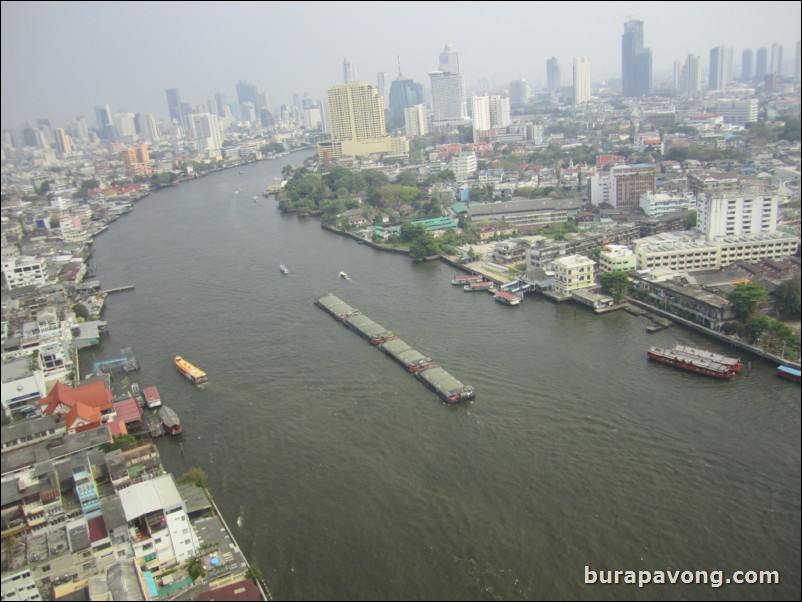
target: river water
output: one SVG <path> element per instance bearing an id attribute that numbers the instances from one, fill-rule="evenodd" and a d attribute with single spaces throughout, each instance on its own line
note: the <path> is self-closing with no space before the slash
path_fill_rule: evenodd
<path id="1" fill-rule="evenodd" d="M 599 317 L 574 303 L 556 304 L 532 295 L 518 308 L 502 306 L 485 293 L 467 293 L 449 283 L 455 270 L 440 262 L 413 264 L 407 257 L 378 251 L 321 229 L 318 220 L 279 213 L 275 200 L 260 195 L 287 162 L 300 162 L 309 151 L 216 174 L 150 195 L 96 240 L 93 260 L 105 288 L 133 284 L 136 290 L 109 296 L 105 312 L 111 335 L 82 355 L 83 368 L 130 345 L 140 362 L 139 384 L 156 386 L 185 426 L 181 441 L 162 439 L 159 444 L 165 466 L 178 477 L 193 466 L 207 471 L 210 490 L 249 560 L 262 569 L 276 599 L 800 599 L 800 389 L 774 376 L 775 365 L 744 355 L 753 369 L 725 383 L 646 361 L 647 346 L 683 343 L 727 352 L 734 351 L 680 326 L 647 335 L 647 322 L 620 311 Z M 314 297 L 331 292 L 392 331 L 478 392 L 468 405 L 447 406 L 393 361 L 313 305 Z M 781 585 L 586 585 L 586 566 L 593 570 L 723 570 L 778 570 Z M 174 371 L 172 357 L 179 354 L 208 372 L 210 384 L 198 391 Z"/>

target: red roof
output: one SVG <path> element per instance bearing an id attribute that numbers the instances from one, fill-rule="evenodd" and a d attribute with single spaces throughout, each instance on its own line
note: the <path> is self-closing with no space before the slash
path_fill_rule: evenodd
<path id="1" fill-rule="evenodd" d="M 193 599 L 196 601 L 242 601 L 246 602 L 262 600 L 261 593 L 251 580 L 244 580 L 238 582 L 205 592 L 199 594 Z"/>
<path id="2" fill-rule="evenodd" d="M 89 425 L 95 426 L 101 423 L 101 412 L 112 408 L 112 394 L 103 380 L 96 382 L 72 388 L 60 382 L 57 383 L 46 397 L 40 399 L 40 404 L 43 408 L 43 414 L 50 415 L 57 413 L 66 416 L 65 423 L 69 430 L 75 421 L 80 419 L 84 429 Z M 58 408 L 63 405 L 68 406 L 68 410 Z"/>
<path id="3" fill-rule="evenodd" d="M 113 404 L 117 415 L 117 419 L 127 424 L 133 422 L 141 420 L 143 415 L 143 411 L 136 399 L 130 398 Z"/>
<path id="4" fill-rule="evenodd" d="M 96 516 L 87 520 L 91 543 L 95 543 L 101 540 L 108 538 L 108 533 L 102 516 Z"/>

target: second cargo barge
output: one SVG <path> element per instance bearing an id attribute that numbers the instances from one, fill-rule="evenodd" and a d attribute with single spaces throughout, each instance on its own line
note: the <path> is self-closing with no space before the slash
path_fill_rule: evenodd
<path id="1" fill-rule="evenodd" d="M 316 299 L 315 304 L 385 353 L 412 373 L 425 385 L 437 394 L 441 399 L 450 404 L 473 399 L 476 395 L 473 388 L 462 383 L 436 364 L 428 357 L 414 349 L 405 342 L 397 338 L 393 333 L 345 303 L 333 294 L 327 294 Z"/>

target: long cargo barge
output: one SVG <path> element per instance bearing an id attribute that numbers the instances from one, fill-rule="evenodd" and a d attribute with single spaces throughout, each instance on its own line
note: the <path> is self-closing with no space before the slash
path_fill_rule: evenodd
<path id="1" fill-rule="evenodd" d="M 430 368 L 434 365 L 432 359 L 414 349 L 401 339 L 395 338 L 380 345 L 381 350 L 408 370 L 413 373 Z"/>
<path id="2" fill-rule="evenodd" d="M 333 294 L 330 294 L 319 297 L 315 302 L 316 305 L 340 321 L 343 321 L 349 317 L 357 314 L 360 312 L 342 301 Z"/>
<path id="3" fill-rule="evenodd" d="M 476 394 L 473 388 L 460 382 L 441 367 L 436 365 L 431 358 L 419 352 L 397 337 L 393 333 L 345 303 L 334 295 L 328 294 L 315 299 L 315 304 L 383 352 L 416 376 L 423 384 L 433 391 L 445 402 L 451 404 L 457 403 L 475 398 Z"/>

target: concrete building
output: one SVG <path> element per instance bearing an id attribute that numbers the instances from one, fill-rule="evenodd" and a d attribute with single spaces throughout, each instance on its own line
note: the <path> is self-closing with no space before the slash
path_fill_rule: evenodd
<path id="1" fill-rule="evenodd" d="M 681 70 L 679 81 L 678 91 L 680 96 L 687 99 L 692 99 L 701 95 L 702 87 L 701 66 L 700 57 L 693 55 L 688 55 Z"/>
<path id="2" fill-rule="evenodd" d="M 590 60 L 586 57 L 575 57 L 573 65 L 574 104 L 576 105 L 584 103 L 590 100 Z"/>
<path id="3" fill-rule="evenodd" d="M 465 79 L 464 74 L 454 73 L 447 73 L 439 71 L 434 71 L 429 73 L 432 95 L 432 105 L 433 123 L 435 127 L 442 126 L 465 125 L 468 121 Z"/>
<path id="4" fill-rule="evenodd" d="M 189 115 L 190 128 L 197 143 L 199 153 L 211 160 L 218 160 L 222 158 L 221 149 L 222 151 L 223 136 L 222 129 L 220 126 L 218 116 L 207 113 Z"/>
<path id="5" fill-rule="evenodd" d="M 709 80 L 709 84 L 708 88 L 711 90 L 722 90 L 726 88 L 732 80 L 732 71 L 733 49 L 721 46 L 710 49 Z"/>
<path id="6" fill-rule="evenodd" d="M 643 21 L 632 19 L 624 23 L 624 33 L 622 37 L 622 77 L 623 97 L 639 97 L 651 95 L 652 79 L 652 57 L 651 50 L 644 47 L 644 36 Z"/>
<path id="7" fill-rule="evenodd" d="M 720 237 L 749 235 L 776 230 L 779 207 L 779 196 L 738 196 L 727 194 L 721 195 L 707 194 L 700 197 L 697 201 L 697 230 L 703 234 L 709 241 Z"/>
<path id="8" fill-rule="evenodd" d="M 557 295 L 564 296 L 569 296 L 576 290 L 595 287 L 594 272 L 595 262 L 585 256 L 577 254 L 558 258 L 550 264 L 549 269 L 554 272 L 554 291 Z"/>
<path id="9" fill-rule="evenodd" d="M 476 172 L 477 164 L 476 155 L 474 151 L 464 151 L 458 153 L 452 158 L 451 167 L 455 175 L 456 181 L 463 181 L 467 179 Z"/>
<path id="10" fill-rule="evenodd" d="M 664 215 L 681 211 L 692 210 L 696 208 L 696 200 L 690 196 L 686 196 L 664 193 L 656 193 L 649 191 L 640 196 L 640 206 L 646 215 L 650 217 Z"/>
<path id="11" fill-rule="evenodd" d="M 9 290 L 26 286 L 40 286 L 47 283 L 48 279 L 45 260 L 41 258 L 28 256 L 21 256 L 7 259 L 2 261 L 2 270 L 8 286 Z"/>
<path id="12" fill-rule="evenodd" d="M 122 151 L 120 155 L 126 166 L 127 172 L 130 177 L 142 176 L 145 177 L 150 177 L 153 173 L 149 155 L 147 144 L 142 144 L 137 146 L 128 148 Z"/>
<path id="13" fill-rule="evenodd" d="M 128 527 L 134 541 L 134 554 L 138 564 L 145 570 L 150 570 L 156 567 L 164 568 L 186 561 L 198 553 L 198 541 L 187 516 L 186 507 L 171 474 L 166 474 L 150 480 L 134 484 L 119 491 L 119 497 Z"/>
<path id="14" fill-rule="evenodd" d="M 638 257 L 638 269 L 643 270 L 668 269 L 680 272 L 719 269 L 740 261 L 755 262 L 765 259 L 784 259 L 796 253 L 799 246 L 799 239 L 790 235 L 779 232 L 765 232 L 753 235 L 723 237 L 714 241 L 708 240 L 693 230 L 692 231 L 668 232 L 632 241 L 633 250 Z"/>
<path id="15" fill-rule="evenodd" d="M 715 113 L 723 117 L 725 123 L 744 126 L 748 123 L 753 122 L 757 122 L 759 105 L 758 99 L 722 99 L 715 102 Z"/>
<path id="16" fill-rule="evenodd" d="M 376 87 L 362 82 L 351 82 L 327 88 L 328 123 L 332 141 L 319 144 L 319 155 L 323 162 L 349 156 L 353 157 L 374 154 L 400 154 L 409 152 L 409 145 L 406 138 L 393 138 L 386 135 L 383 102 Z"/>
<path id="17" fill-rule="evenodd" d="M 531 94 L 531 90 L 526 81 L 526 80 L 521 79 L 519 80 L 514 80 L 510 81 L 509 86 L 510 103 L 514 106 L 525 104 L 530 100 Z"/>
<path id="18" fill-rule="evenodd" d="M 407 136 L 414 137 L 422 136 L 428 134 L 428 115 L 425 105 L 418 104 L 412 107 L 404 109 L 404 114 L 405 132 Z"/>
<path id="19" fill-rule="evenodd" d="M 633 251 L 628 247 L 623 245 L 607 245 L 599 256 L 599 267 L 601 272 L 616 271 L 624 271 L 628 272 L 637 269 L 637 257 Z"/>
<path id="20" fill-rule="evenodd" d="M 355 62 L 348 59 L 344 59 L 343 64 L 343 79 L 344 83 L 348 83 L 355 82 L 359 81 L 358 74 L 357 65 Z"/>
<path id="21" fill-rule="evenodd" d="M 486 131 L 491 129 L 490 112 L 490 98 L 485 95 L 480 96 L 475 96 L 471 97 L 471 122 L 474 133 Z"/>
<path id="22" fill-rule="evenodd" d="M 618 209 L 632 209 L 640 206 L 640 200 L 642 195 L 648 192 L 654 192 L 656 187 L 656 167 L 652 164 L 637 164 L 635 165 L 614 165 L 607 171 L 596 173 L 591 178 L 591 202 L 597 206 L 603 203 L 607 203 Z"/>
<path id="23" fill-rule="evenodd" d="M 543 198 L 541 199 L 519 199 L 510 201 L 479 204 L 473 204 L 468 207 L 468 213 L 473 221 L 485 219 L 502 221 L 510 226 L 519 227 L 544 226 L 548 224 L 565 222 L 574 217 L 581 207 L 581 200 L 577 198 L 573 199 L 561 199 Z"/>
<path id="24" fill-rule="evenodd" d="M 547 89 L 550 93 L 554 93 L 558 92 L 561 86 L 561 72 L 557 58 L 552 56 L 547 61 L 546 65 L 547 85 Z"/>

